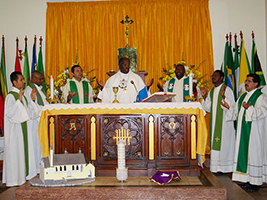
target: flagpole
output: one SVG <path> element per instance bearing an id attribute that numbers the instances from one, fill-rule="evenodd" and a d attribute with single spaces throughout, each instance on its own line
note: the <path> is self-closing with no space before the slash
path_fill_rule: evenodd
<path id="1" fill-rule="evenodd" d="M 231 47 L 232 41 L 232 36 L 231 31 L 229 35 L 229 41 Z"/>
<path id="2" fill-rule="evenodd" d="M 40 41 L 40 45 L 42 48 L 42 42 L 43 40 L 41 35 L 39 41 Z"/>

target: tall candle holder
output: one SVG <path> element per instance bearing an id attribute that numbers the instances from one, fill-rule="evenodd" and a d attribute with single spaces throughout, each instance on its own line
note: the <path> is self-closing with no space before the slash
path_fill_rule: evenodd
<path id="1" fill-rule="evenodd" d="M 54 104 L 58 102 L 59 100 L 59 98 L 55 98 L 55 96 L 53 99 L 49 98 L 45 99 L 47 100 L 49 104 Z"/>

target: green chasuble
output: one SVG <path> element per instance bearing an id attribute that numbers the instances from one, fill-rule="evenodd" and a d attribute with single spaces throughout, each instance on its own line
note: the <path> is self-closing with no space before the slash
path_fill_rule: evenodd
<path id="1" fill-rule="evenodd" d="M 37 88 L 36 88 L 35 84 L 30 81 L 29 80 L 29 85 L 31 88 L 36 90 L 37 91 L 36 98 L 37 96 L 37 101 L 38 105 L 44 106 L 44 104 L 41 96 Z M 42 89 L 43 93 L 46 94 L 46 93 L 43 89 L 42 87 Z"/>
<path id="2" fill-rule="evenodd" d="M 250 139 L 251 127 L 252 121 L 246 122 L 246 109 L 244 109 L 244 113 L 242 117 L 242 119 L 238 119 L 237 123 L 237 125 L 239 120 L 242 120 L 241 127 L 240 141 L 238 154 L 237 165 L 236 171 L 242 173 L 247 173 L 248 157 L 249 143 Z M 248 105 L 250 102 L 252 106 L 255 106 L 255 104 L 258 98 L 258 97 L 263 93 L 258 90 L 256 90 L 252 95 L 247 102 Z M 238 114 L 239 114 L 243 101 L 247 93 L 244 93 L 240 98 L 238 102 Z"/>
<path id="3" fill-rule="evenodd" d="M 84 102 L 83 102 L 84 104 L 89 103 L 89 88 L 88 84 L 90 84 L 86 81 L 82 81 L 83 87 L 83 96 Z M 74 81 L 70 81 L 70 92 L 76 92 L 78 94 L 78 90 L 75 82 Z M 79 95 L 77 95 L 73 97 L 72 98 L 72 102 L 76 104 L 77 104 L 81 103 L 79 101 Z"/>
<path id="4" fill-rule="evenodd" d="M 220 103 L 222 100 L 221 91 L 222 87 L 221 86 L 219 93 L 217 101 L 216 118 L 215 122 L 213 142 L 212 149 L 220 151 L 221 147 L 222 130 L 223 114 L 223 110 Z M 213 114 L 213 100 L 214 88 L 212 88 L 210 93 L 211 103 L 210 121 L 210 142 L 212 138 L 212 128 L 213 130 L 212 118 L 214 117 Z"/>
<path id="5" fill-rule="evenodd" d="M 186 77 L 183 81 L 183 102 L 186 102 L 185 96 L 189 96 L 189 77 Z M 175 82 L 175 78 L 172 78 L 169 82 L 167 92 L 173 92 L 173 90 Z"/>
<path id="6" fill-rule="evenodd" d="M 27 126 L 27 121 L 26 121 L 22 123 L 21 122 L 21 126 L 23 135 L 24 149 L 25 161 L 26 177 L 29 173 L 29 166 L 28 149 L 28 143 Z M 18 93 L 17 93 L 13 91 L 8 92 L 13 95 L 16 101 L 18 98 Z M 26 103 L 27 105 L 27 100 L 24 95 L 22 96 L 24 97 Z M 22 100 L 21 103 L 23 104 Z"/>

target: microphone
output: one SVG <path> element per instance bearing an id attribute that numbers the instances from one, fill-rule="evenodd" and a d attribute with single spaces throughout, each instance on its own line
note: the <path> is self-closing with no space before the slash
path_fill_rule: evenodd
<path id="1" fill-rule="evenodd" d="M 134 85 L 132 86 L 134 86 L 137 93 L 136 100 L 136 102 L 139 102 L 139 97 L 137 88 L 133 80 L 131 80 L 130 83 Z"/>

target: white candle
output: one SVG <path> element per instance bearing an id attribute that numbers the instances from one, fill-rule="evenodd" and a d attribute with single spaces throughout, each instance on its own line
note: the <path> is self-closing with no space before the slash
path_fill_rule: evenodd
<path id="1" fill-rule="evenodd" d="M 192 97 L 193 95 L 193 75 L 194 77 L 193 73 L 190 73 L 189 76 L 189 97 Z"/>
<path id="2" fill-rule="evenodd" d="M 51 93 L 50 98 L 53 99 L 54 95 L 54 80 L 51 74 L 50 79 L 50 95 Z"/>

